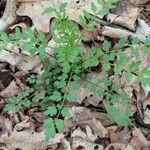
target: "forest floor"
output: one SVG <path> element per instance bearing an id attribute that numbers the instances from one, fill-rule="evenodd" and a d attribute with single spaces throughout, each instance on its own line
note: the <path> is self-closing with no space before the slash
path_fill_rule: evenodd
<path id="1" fill-rule="evenodd" d="M 95 97 L 91 92 L 87 91 L 83 88 L 76 92 L 77 99 L 76 102 L 71 104 L 70 108 L 73 113 L 71 118 L 65 120 L 65 132 L 56 134 L 55 138 L 45 142 L 43 126 L 42 125 L 45 118 L 44 114 L 39 109 L 36 105 L 31 107 L 28 109 L 24 109 L 19 112 L 9 114 L 3 111 L 8 99 L 23 90 L 27 86 L 26 79 L 29 74 L 38 74 L 42 73 L 43 65 L 37 56 L 28 55 L 20 50 L 17 52 L 11 49 L 8 51 L 4 50 L 0 52 L 0 150 L 150 150 L 150 87 L 145 87 L 135 82 L 124 82 L 121 75 L 113 80 L 118 80 L 130 98 L 130 107 L 133 114 L 132 121 L 132 125 L 129 127 L 121 127 L 115 124 L 103 108 L 102 103 L 103 100 Z M 150 0 L 120 0 L 117 4 L 116 8 L 112 9 L 109 14 L 102 18 L 95 17 L 97 20 L 97 28 L 92 32 L 83 31 L 87 38 L 83 45 L 88 49 L 90 49 L 94 42 L 92 41 L 96 41 L 96 47 L 101 47 L 101 44 L 104 39 L 109 39 L 113 47 L 115 47 L 116 42 L 120 37 L 124 36 L 129 39 L 133 35 L 137 35 L 140 39 L 141 42 L 137 48 L 140 52 L 138 58 L 142 63 L 140 68 L 145 67 L 150 68 L 150 57 L 143 54 L 142 49 L 144 39 L 150 39 Z M 20 28 L 22 32 L 26 32 L 30 26 L 36 35 L 39 30 L 44 32 L 50 45 L 55 46 L 55 44 L 51 39 L 51 26 L 54 15 L 44 15 L 43 12 L 49 5 L 49 1 L 45 0 L 0 0 L 0 30 L 9 33 L 13 33 L 16 27 Z M 77 1 L 73 0 L 67 0 L 70 2 L 69 17 L 75 22 L 79 23 L 78 18 L 84 9 L 88 12 L 88 0 L 82 0 Z M 105 76 L 101 70 L 95 71 L 98 76 Z M 110 69 L 107 76 L 114 78 Z M 126 45 L 126 51 L 128 54 L 128 45 Z M 106 21 L 107 25 L 102 23 L 102 21 Z M 51 53 L 50 48 L 46 52 Z M 120 105 L 120 110 L 122 109 Z"/>

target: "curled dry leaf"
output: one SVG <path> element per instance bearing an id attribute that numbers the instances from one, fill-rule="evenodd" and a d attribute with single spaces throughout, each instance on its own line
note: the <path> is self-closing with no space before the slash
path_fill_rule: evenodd
<path id="1" fill-rule="evenodd" d="M 21 53 L 11 52 L 3 50 L 0 54 L 0 62 L 6 62 L 13 66 L 13 67 L 17 67 L 20 71 L 25 71 L 40 72 L 42 67 L 42 64 L 38 57 L 39 56 L 29 56 Z"/>
<path id="2" fill-rule="evenodd" d="M 125 27 L 131 30 L 131 31 L 135 31 L 135 23 L 137 19 L 139 14 L 138 9 L 137 7 L 132 7 L 131 6 L 127 7 L 127 10 L 122 13 L 122 14 L 118 16 L 119 15 L 109 14 L 107 16 L 107 20 L 111 22 L 112 23 L 119 25 L 123 27 Z"/>
<path id="3" fill-rule="evenodd" d="M 138 25 L 137 26 L 136 33 L 132 35 L 134 36 L 132 37 L 136 37 L 137 36 L 141 42 L 143 42 L 147 39 L 150 39 L 150 27 L 144 20 L 138 19 L 138 23 L 137 21 Z"/>
<path id="4" fill-rule="evenodd" d="M 128 39 L 130 37 L 138 37 L 138 39 L 142 42 L 146 41 L 145 40 L 150 38 L 150 28 L 148 24 L 144 21 L 140 19 L 137 19 L 137 27 L 135 32 L 132 32 L 129 30 L 117 27 L 105 26 L 102 28 L 102 35 L 112 38 L 118 39 L 119 38 L 124 37 Z M 116 19 L 113 15 L 113 18 L 115 18 L 114 20 Z M 124 25 L 126 24 L 124 21 Z M 135 20 L 135 19 L 136 18 L 132 19 Z M 125 19 L 124 20 L 125 22 Z"/>
<path id="5" fill-rule="evenodd" d="M 0 20 L 0 30 L 5 30 L 8 26 L 9 28 L 9 24 L 10 26 L 15 20 L 17 16 L 16 15 L 17 4 L 17 0 L 7 0 L 7 1 L 6 5 L 5 10 L 1 19 Z"/>
<path id="6" fill-rule="evenodd" d="M 131 34 L 132 36 L 132 32 L 130 32 L 130 31 L 118 28 L 108 27 L 110 26 L 104 26 L 102 29 L 102 35 L 112 38 L 118 39 L 119 38 L 123 37 L 128 38 Z"/>
<path id="7" fill-rule="evenodd" d="M 22 32 L 26 32 L 28 30 L 27 23 L 26 25 L 23 21 L 22 23 L 19 23 L 14 25 L 9 28 L 12 30 L 16 28 L 16 27 L 20 27 Z"/>

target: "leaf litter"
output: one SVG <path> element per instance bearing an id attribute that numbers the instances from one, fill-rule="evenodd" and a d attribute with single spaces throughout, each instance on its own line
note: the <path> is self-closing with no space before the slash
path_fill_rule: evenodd
<path id="1" fill-rule="evenodd" d="M 47 143 L 44 139 L 44 132 L 41 123 L 44 119 L 44 115 L 40 112 L 36 104 L 29 110 L 21 112 L 17 114 L 13 113 L 9 116 L 1 112 L 7 99 L 23 90 L 26 86 L 26 82 L 25 82 L 27 74 L 32 73 L 41 73 L 42 69 L 42 65 L 39 59 L 35 56 L 31 56 L 22 52 L 18 51 L 17 52 L 10 49 L 9 51 L 3 50 L 5 51 L 0 52 L 0 91 L 0 148 L 6 150 L 22 149 L 23 150 L 35 150 L 58 149 L 74 150 L 78 149 L 87 150 L 108 150 L 112 149 L 117 150 L 117 149 L 126 150 L 146 150 L 150 149 L 149 129 L 143 127 L 139 124 L 133 123 L 133 128 L 121 128 L 116 125 L 102 109 L 98 108 L 98 106 L 105 107 L 101 103 L 103 98 L 98 97 L 83 87 L 79 90 L 73 91 L 77 96 L 77 100 L 75 104 L 71 102 L 71 106 L 72 113 L 70 118 L 65 120 L 65 134 L 57 134 L 55 138 L 50 140 Z M 87 32 L 83 31 L 89 40 L 84 42 L 86 50 L 91 48 L 85 43 L 94 40 L 102 41 L 107 37 L 111 38 L 113 42 L 122 36 L 127 38 L 138 36 L 141 42 L 150 37 L 150 28 L 145 18 L 143 21 L 143 12 L 147 11 L 143 7 L 148 7 L 149 3 L 149 0 L 145 0 L 141 1 L 137 0 L 119 0 L 120 5 L 126 4 L 124 8 L 118 6 L 113 13 L 113 11 L 106 16 L 107 24 L 102 24 L 93 32 Z M 49 15 L 43 14 L 44 9 L 51 5 L 51 2 L 44 0 L 18 0 L 20 1 L 10 0 L 7 4 L 5 11 L 0 21 L 0 30 L 12 30 L 18 26 L 22 28 L 22 31 L 26 31 L 28 22 L 17 23 L 15 22 L 16 18 L 27 16 L 32 20 L 32 29 L 40 30 L 51 35 L 51 20 L 56 16 L 53 14 Z M 115 78 L 109 74 L 105 75 L 101 72 L 97 72 L 97 76 L 110 78 L 111 80 L 120 82 L 123 88 L 127 93 L 132 101 L 130 101 L 130 107 L 133 113 L 140 111 L 142 115 L 141 117 L 144 124 L 150 124 L 150 99 L 149 95 L 150 87 L 142 87 L 135 82 L 134 78 L 129 82 L 125 82 L 122 77 Z M 79 24 L 78 16 L 82 14 L 84 9 L 85 10 L 90 13 L 90 1 L 82 1 L 84 0 L 74 1 L 70 0 L 67 12 L 70 18 Z M 146 68 L 150 67 L 149 58 L 142 53 L 143 44 L 139 44 L 136 48 L 139 52 L 138 60 L 142 62 L 140 65 L 140 69 Z M 130 58 L 129 48 L 126 48 L 126 55 Z M 56 44 L 51 39 L 49 43 L 52 47 Z M 118 103 L 117 105 L 122 112 L 124 108 Z M 142 5 L 143 11 L 140 12 L 138 5 Z M 56 2 L 57 6 L 63 1 L 60 0 Z M 134 3 L 135 7 L 128 5 Z M 51 54 L 53 50 L 49 49 L 49 53 Z M 104 18 L 99 18 L 98 22 Z M 15 73 L 17 68 L 19 73 Z M 139 15 L 141 15 L 141 19 L 139 19 Z M 98 45 L 100 48 L 102 45 Z"/>

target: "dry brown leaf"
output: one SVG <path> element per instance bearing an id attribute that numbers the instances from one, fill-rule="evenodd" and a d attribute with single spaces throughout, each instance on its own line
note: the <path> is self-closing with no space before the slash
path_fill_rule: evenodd
<path id="1" fill-rule="evenodd" d="M 11 66 L 16 67 L 21 71 L 25 71 L 40 72 L 42 67 L 42 64 L 38 57 L 39 56 L 29 56 L 24 54 L 13 52 L 13 51 L 11 52 L 3 50 L 0 54 L 0 62 L 6 62 L 10 64 Z"/>
<path id="2" fill-rule="evenodd" d="M 130 0 L 131 2 L 137 5 L 143 5 L 149 2 L 150 2 L 150 0 Z"/>
<path id="3" fill-rule="evenodd" d="M 73 137 L 73 144 L 72 142 L 73 149 L 75 149 L 79 147 L 83 147 L 83 150 L 94 150 L 95 148 L 99 150 L 103 150 L 103 146 L 98 144 L 94 143 L 97 138 L 97 135 L 94 135 L 92 132 L 92 131 L 88 125 L 86 128 L 86 133 L 84 132 L 79 128 L 78 128 L 72 133 L 71 137 Z"/>
<path id="4" fill-rule="evenodd" d="M 114 143 L 109 145 L 103 150 L 112 150 L 110 149 L 115 150 L 134 150 L 136 149 L 132 149 L 134 148 L 128 144 L 129 145 L 126 144 L 118 143 Z"/>
<path id="5" fill-rule="evenodd" d="M 107 20 L 112 23 L 119 25 L 123 27 L 125 27 L 131 30 L 131 31 L 135 31 L 135 23 L 138 17 L 139 11 L 138 13 L 138 8 L 136 7 L 132 7 L 131 6 L 127 7 L 127 10 L 122 13 L 122 14 L 118 16 L 119 15 L 109 14 L 107 16 Z"/>
<path id="6" fill-rule="evenodd" d="M 25 89 L 26 86 L 23 84 L 21 82 L 19 86 L 14 80 L 13 80 L 7 88 L 5 88 L 5 90 L 0 93 L 0 96 L 4 98 L 8 98 L 15 95 L 20 92 L 24 89 Z"/>
<path id="7" fill-rule="evenodd" d="M 18 148 L 19 149 L 28 150 L 32 150 L 34 149 L 39 150 L 43 149 L 42 150 L 46 149 L 49 146 L 53 144 L 56 144 L 61 142 L 61 139 L 65 136 L 62 134 L 56 134 L 56 137 L 54 139 L 50 140 L 47 142 L 46 143 L 45 138 L 44 131 L 39 133 L 33 132 L 32 130 L 28 130 L 17 132 L 15 129 L 10 136 L 7 134 L 3 134 L 1 137 L 1 142 L 2 140 L 4 144 L 5 143 L 7 149 L 9 150 L 13 150 Z"/>
<path id="8" fill-rule="evenodd" d="M 72 150 L 71 147 L 71 143 L 67 140 L 65 138 L 63 139 L 62 140 L 63 145 L 65 149 L 66 150 Z"/>
<path id="9" fill-rule="evenodd" d="M 119 38 L 123 37 L 127 38 L 132 35 L 132 31 L 131 33 L 130 31 L 118 28 L 108 27 L 110 26 L 104 26 L 102 29 L 102 35 L 112 38 L 118 39 Z"/>
<path id="10" fill-rule="evenodd" d="M 20 27 L 22 32 L 26 32 L 28 30 L 27 23 L 26 25 L 23 21 L 22 23 L 19 23 L 14 25 L 9 28 L 12 30 L 16 28 L 16 27 Z"/>
<path id="11" fill-rule="evenodd" d="M 53 16 L 54 18 L 54 14 L 51 15 L 47 14 L 43 14 L 45 9 L 50 6 L 51 6 L 51 2 L 44 0 L 40 2 L 21 3 L 19 6 L 19 9 L 16 11 L 17 15 L 22 16 L 27 16 L 31 18 L 33 22 L 33 23 L 37 30 L 40 30 L 46 33 L 47 32 L 49 32 L 50 20 Z"/>
<path id="12" fill-rule="evenodd" d="M 83 85 L 87 85 L 85 87 L 81 87 L 77 90 L 71 90 L 76 96 L 77 99 L 76 100 L 79 104 L 84 103 L 86 107 L 87 106 L 91 105 L 95 106 L 99 106 L 100 101 L 102 101 L 103 97 L 104 96 L 95 96 L 97 95 L 93 93 L 95 92 L 91 92 L 91 88 L 94 84 L 98 86 L 102 87 L 103 90 L 107 90 L 107 86 L 106 88 L 103 84 L 99 83 L 101 82 L 97 83 L 98 79 L 104 78 L 108 78 L 108 74 L 107 74 L 104 72 L 97 73 L 93 72 L 92 72 L 89 74 L 92 75 L 92 79 L 88 84 L 88 81 L 84 80 L 86 81 L 82 81 Z"/>
<path id="13" fill-rule="evenodd" d="M 133 137 L 130 143 L 130 144 L 133 148 L 135 150 L 142 150 L 140 149 L 149 150 L 150 148 L 150 141 L 147 140 L 144 136 L 140 129 L 136 128 L 132 131 L 132 133 Z"/>
<path id="14" fill-rule="evenodd" d="M 128 128 L 124 128 L 123 130 L 115 132 L 111 131 L 110 132 L 110 139 L 111 143 L 115 143 L 128 144 L 131 138 L 131 130 L 130 132 Z"/>
<path id="15" fill-rule="evenodd" d="M 90 111 L 88 108 L 80 107 L 73 107 L 72 110 L 73 115 L 72 117 L 74 118 L 72 118 L 74 125 L 72 126 L 79 126 L 83 128 L 87 128 L 85 127 L 88 126 L 92 129 L 93 133 L 97 135 L 101 138 L 107 137 L 108 136 L 108 132 L 101 123 L 102 122 L 98 121 Z"/>
<path id="16" fill-rule="evenodd" d="M 17 16 L 16 17 L 16 12 L 15 12 L 17 8 L 17 0 L 8 0 L 6 4 L 5 10 L 1 19 L 0 20 L 0 30 L 5 30 L 8 26 L 9 28 L 9 24 L 10 26 L 15 20 Z"/>
<path id="17" fill-rule="evenodd" d="M 15 125 L 15 126 L 12 130 L 12 124 L 14 123 L 9 120 L 4 118 L 0 118 L 0 125 L 3 125 L 3 132 L 0 132 L 1 133 L 2 133 L 0 137 L 0 143 L 3 143 L 5 148 L 8 150 L 20 149 L 25 150 L 34 150 L 32 149 L 40 150 L 44 150 L 50 146 L 59 143 L 61 143 L 61 141 L 64 137 L 64 135 L 62 134 L 56 134 L 56 136 L 55 138 L 48 141 L 45 141 L 45 136 L 44 131 L 38 133 L 34 131 L 35 128 L 32 119 L 27 116 L 24 116 L 20 114 L 23 120 Z M 3 123 L 3 124 L 1 123 L 2 121 Z"/>
<path id="18" fill-rule="evenodd" d="M 22 3 L 19 5 L 19 9 L 16 11 L 17 15 L 22 16 L 27 16 L 31 18 L 33 22 L 33 23 L 37 30 L 40 30 L 44 32 L 49 32 L 50 21 L 55 15 L 54 13 L 48 14 L 43 14 L 44 10 L 48 7 L 53 7 L 51 1 L 44 0 L 39 2 Z M 93 3 L 97 4 L 97 1 L 95 0 L 68 0 L 55 0 L 54 3 L 57 9 L 57 6 L 58 8 L 60 4 L 66 2 L 68 3 L 67 7 L 67 11 L 66 11 L 69 17 L 73 20 L 79 23 L 79 16 L 82 15 L 84 10 L 85 10 L 88 12 L 93 14 L 93 12 L 91 10 L 91 2 L 95 2 Z"/>

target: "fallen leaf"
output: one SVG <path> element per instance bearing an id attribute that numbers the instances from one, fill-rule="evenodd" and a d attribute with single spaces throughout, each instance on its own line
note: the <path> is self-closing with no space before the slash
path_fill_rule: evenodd
<path id="1" fill-rule="evenodd" d="M 41 68 L 43 67 L 40 60 L 39 60 L 38 56 L 30 56 L 20 53 L 13 52 L 13 51 L 11 52 L 3 50 L 0 54 L 0 62 L 6 62 L 10 64 L 11 66 L 16 67 L 21 71 L 25 71 L 40 72 Z"/>
<path id="2" fill-rule="evenodd" d="M 97 149 L 99 150 L 103 150 L 103 146 L 95 143 L 94 142 L 97 138 L 97 136 L 91 133 L 93 132 L 91 130 L 87 125 L 86 129 L 86 133 L 84 132 L 79 128 L 78 128 L 72 133 L 71 137 L 73 137 L 73 145 L 72 145 L 74 149 L 77 149 L 79 147 L 83 147 L 84 149 L 85 150 L 93 150 Z"/>
<path id="3" fill-rule="evenodd" d="M 26 86 L 23 84 L 21 82 L 19 86 L 14 80 L 9 84 L 9 85 L 6 89 L 5 87 L 5 91 L 4 89 L 0 94 L 0 96 L 4 98 L 8 98 L 17 94 L 23 90 L 23 88 L 24 90 Z"/>
<path id="4" fill-rule="evenodd" d="M 119 25 L 123 27 L 125 27 L 132 31 L 135 31 L 136 28 L 135 28 L 137 17 L 138 19 L 139 12 L 137 7 L 129 6 L 128 6 L 126 10 L 127 11 L 122 12 L 122 14 L 118 16 L 119 15 L 109 14 L 107 16 L 107 20 L 111 23 L 113 23 Z"/>
<path id="5" fill-rule="evenodd" d="M 150 2 L 150 0 L 130 0 L 131 2 L 137 5 L 143 5 L 149 2 Z"/>
<path id="6" fill-rule="evenodd" d="M 150 149 L 150 141 L 147 140 L 144 136 L 140 129 L 136 128 L 132 131 L 132 133 L 133 137 L 130 143 L 134 150 L 136 149 L 137 150 L 141 150 L 142 149 L 146 150 Z"/>
<path id="7" fill-rule="evenodd" d="M 50 1 L 44 0 L 43 1 L 35 2 L 25 3 L 21 3 L 19 6 L 18 10 L 16 11 L 17 15 L 22 16 L 27 16 L 31 18 L 33 22 L 33 23 L 37 30 L 40 30 L 46 33 L 47 32 L 49 32 L 50 20 L 55 17 L 55 14 L 53 13 L 49 14 L 45 14 L 44 12 L 47 7 L 53 7 L 53 5 Z M 66 14 L 70 17 L 70 19 L 75 21 L 79 23 L 79 16 L 82 15 L 84 10 L 92 14 L 94 14 L 93 13 L 91 9 L 91 2 L 95 2 L 93 3 L 97 4 L 97 1 L 95 0 L 75 0 L 77 1 L 71 0 L 55 0 L 54 3 L 55 7 L 58 8 L 60 4 L 66 2 L 68 3 L 67 8 Z"/>

